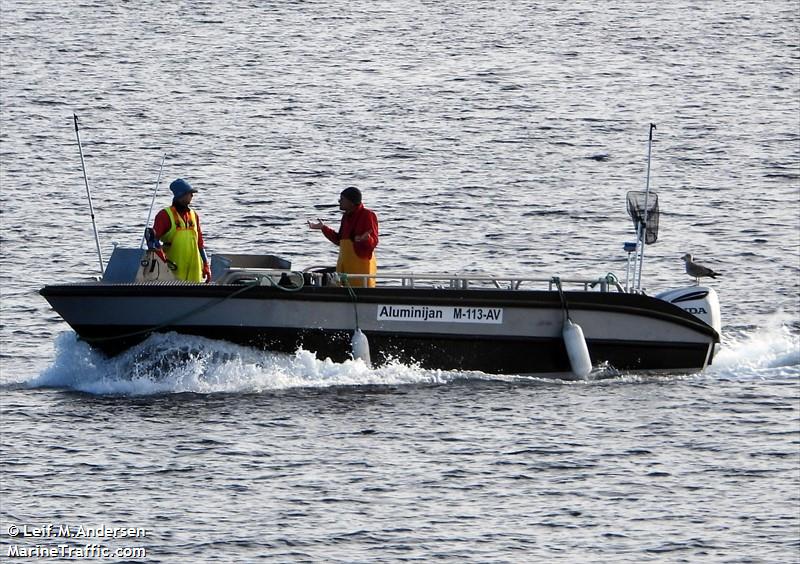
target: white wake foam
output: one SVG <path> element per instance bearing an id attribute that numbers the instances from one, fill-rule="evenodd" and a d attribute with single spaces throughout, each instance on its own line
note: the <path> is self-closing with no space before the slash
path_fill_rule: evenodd
<path id="1" fill-rule="evenodd" d="M 368 385 L 433 384 L 445 383 L 464 376 L 464 373 L 422 369 L 416 366 L 392 363 L 371 370 L 360 360 L 350 360 L 336 364 L 329 359 L 319 360 L 311 351 L 299 350 L 293 355 L 261 351 L 220 341 L 171 333 L 154 335 L 135 347 L 113 358 L 108 358 L 77 339 L 74 333 L 66 332 L 56 340 L 56 355 L 53 365 L 26 384 L 31 387 L 48 387 L 65 388 L 93 394 L 138 395 L 191 392 L 198 393 L 249 393 L 292 388 Z"/>
<path id="2" fill-rule="evenodd" d="M 722 347 L 709 371 L 716 376 L 735 378 L 745 378 L 749 376 L 764 377 L 795 377 L 800 375 L 800 335 L 792 331 L 784 315 L 776 314 L 759 327 L 723 332 L 723 340 Z"/>

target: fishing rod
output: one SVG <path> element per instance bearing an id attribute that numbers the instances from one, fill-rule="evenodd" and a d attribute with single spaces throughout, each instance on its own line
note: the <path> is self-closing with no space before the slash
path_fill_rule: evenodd
<path id="1" fill-rule="evenodd" d="M 656 128 L 655 123 L 650 123 L 649 133 L 647 165 L 646 184 L 644 208 L 644 222 L 642 228 L 642 232 L 640 236 L 639 267 L 638 271 L 637 290 L 641 291 L 641 280 L 645 248 L 647 237 L 647 226 L 649 207 L 650 176 L 651 164 L 651 152 L 653 136 L 653 132 Z"/>
<path id="2" fill-rule="evenodd" d="M 162 176 L 163 168 L 164 164 L 167 154 L 165 153 L 162 159 L 158 176 L 155 188 L 152 197 L 150 206 L 145 224 L 145 228 L 149 227 L 153 209 L 155 203 L 156 197 L 157 192 L 159 187 Z M 145 244 L 146 236 L 144 233 L 142 240 L 140 244 L 140 248 L 144 248 Z"/>
<path id="3" fill-rule="evenodd" d="M 89 186 L 84 157 L 79 133 L 78 118 L 74 112 L 74 124 L 82 168 L 89 205 L 90 214 L 93 227 L 100 268 L 101 277 L 104 273 L 104 263 L 100 246 L 99 238 L 93 206 L 91 192 Z"/>

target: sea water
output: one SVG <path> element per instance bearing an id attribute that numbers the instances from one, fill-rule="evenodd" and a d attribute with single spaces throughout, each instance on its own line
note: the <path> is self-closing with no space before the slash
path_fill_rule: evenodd
<path id="1" fill-rule="evenodd" d="M 134 562 L 238 561 L 719 562 L 796 562 L 800 557 L 800 303 L 800 56 L 797 2 L 616 3 L 440 2 L 121 3 L 4 1 L 0 7 L 0 338 L 0 561 L 66 546 L 73 557 L 109 561 L 100 549 L 120 550 L 117 560 Z M 164 154 L 164 176 L 156 194 L 159 208 L 170 203 L 166 183 L 182 176 L 200 190 L 195 199 L 209 252 L 269 253 L 285 257 L 297 268 L 335 263 L 335 248 L 304 225 L 309 216 L 336 226 L 338 192 L 357 185 L 380 220 L 379 266 L 390 270 L 522 273 L 547 277 L 625 275 L 623 243 L 634 238 L 624 195 L 646 185 L 649 123 L 655 123 L 650 179 L 661 207 L 659 240 L 647 247 L 643 280 L 649 294 L 691 283 L 679 258 L 686 252 L 723 275 L 712 283 L 722 303 L 723 345 L 712 366 L 699 374 L 624 374 L 600 365 L 584 380 L 432 370 L 395 362 L 369 368 L 360 359 L 337 364 L 301 349 L 288 356 L 177 334 L 156 335 L 117 357 L 107 358 L 81 342 L 36 292 L 47 283 L 89 280 L 100 271 L 72 118 L 77 113 L 101 247 L 106 260 L 113 245 L 138 246 Z M 103 530 L 144 529 L 145 535 L 96 534 Z"/>

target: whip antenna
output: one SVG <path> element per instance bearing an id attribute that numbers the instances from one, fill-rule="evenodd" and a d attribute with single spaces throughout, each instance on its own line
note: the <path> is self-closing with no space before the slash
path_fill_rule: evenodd
<path id="1" fill-rule="evenodd" d="M 649 131 L 647 163 L 646 186 L 644 204 L 644 213 L 642 229 L 639 239 L 640 250 L 639 251 L 639 261 L 638 278 L 636 284 L 637 290 L 641 292 L 641 280 L 644 257 L 645 246 L 647 241 L 648 217 L 649 213 L 650 183 L 651 154 L 653 135 L 653 131 L 656 127 L 655 123 L 650 123 Z"/>
<path id="2" fill-rule="evenodd" d="M 165 153 L 162 159 L 156 184 L 152 197 L 150 206 L 145 224 L 145 228 L 149 227 L 151 217 L 156 198 L 156 196 L 160 183 L 162 176 L 163 168 L 164 164 L 167 154 Z M 144 248 L 145 244 L 146 235 L 144 235 L 140 244 L 140 248 Z"/>
<path id="3" fill-rule="evenodd" d="M 73 113 L 75 130 L 80 156 L 80 157 L 87 194 L 90 214 L 94 233 L 100 268 L 101 275 L 104 275 L 104 263 L 101 251 L 98 233 L 93 206 L 91 192 L 89 186 L 84 157 L 80 138 L 77 115 Z"/>

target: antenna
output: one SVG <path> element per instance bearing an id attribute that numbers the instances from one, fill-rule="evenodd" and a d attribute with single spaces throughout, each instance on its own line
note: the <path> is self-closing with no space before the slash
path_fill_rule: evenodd
<path id="1" fill-rule="evenodd" d="M 74 112 L 74 124 L 77 141 L 79 149 L 80 157 L 88 200 L 91 219 L 93 227 L 100 268 L 101 275 L 104 275 L 104 263 L 101 251 L 97 227 L 93 208 L 91 192 L 89 186 L 84 157 L 79 133 L 78 118 Z"/>

